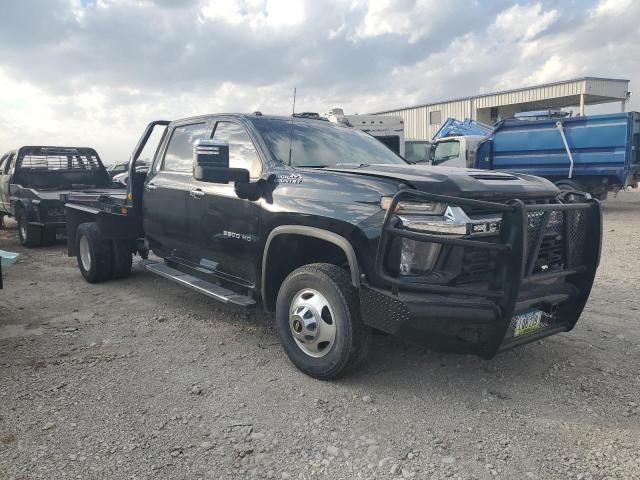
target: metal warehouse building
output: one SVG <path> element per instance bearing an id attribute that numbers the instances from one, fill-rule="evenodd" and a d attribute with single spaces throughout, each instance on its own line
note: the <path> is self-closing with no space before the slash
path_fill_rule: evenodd
<path id="1" fill-rule="evenodd" d="M 398 115 L 404 119 L 406 139 L 431 139 L 446 119 L 450 117 L 458 119 L 471 118 L 491 125 L 500 119 L 510 118 L 519 112 L 546 109 L 556 109 L 568 107 L 579 107 L 580 114 L 584 116 L 585 106 L 613 102 L 619 102 L 622 112 L 630 95 L 629 80 L 591 77 L 575 79 L 504 91 L 385 111 L 374 113 L 381 115 Z"/>

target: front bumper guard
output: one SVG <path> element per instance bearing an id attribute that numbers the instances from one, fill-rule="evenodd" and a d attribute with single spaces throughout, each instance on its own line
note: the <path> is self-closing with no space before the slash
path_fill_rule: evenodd
<path id="1" fill-rule="evenodd" d="M 361 294 L 364 320 L 370 325 L 441 351 L 478 354 L 486 358 L 492 357 L 499 351 L 559 332 L 572 330 L 588 299 L 600 258 L 602 231 L 602 216 L 599 202 L 584 194 L 570 193 L 559 197 L 561 203 L 547 204 L 527 204 L 517 199 L 502 203 L 462 198 L 401 189 L 393 198 L 384 220 L 376 257 L 375 274 L 388 289 L 364 285 Z M 491 280 L 479 286 L 456 286 L 431 282 L 415 282 L 392 274 L 387 270 L 385 261 L 392 241 L 399 237 L 419 241 L 496 252 Z M 476 238 L 453 238 L 449 236 L 404 229 L 394 225 L 398 218 L 395 213 L 398 203 L 406 200 L 440 202 L 462 208 L 468 207 L 498 213 L 501 217 L 497 242 L 489 242 Z M 561 220 L 564 261 L 562 269 L 550 272 L 535 272 L 536 261 L 551 217 Z M 514 337 L 511 332 L 514 315 L 532 308 L 543 308 L 549 321 L 543 322 L 544 328 L 530 334 Z M 558 286 L 558 279 L 565 280 Z"/>

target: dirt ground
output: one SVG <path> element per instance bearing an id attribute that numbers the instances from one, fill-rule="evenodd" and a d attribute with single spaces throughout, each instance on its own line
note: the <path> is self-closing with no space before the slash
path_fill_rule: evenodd
<path id="1" fill-rule="evenodd" d="M 0 232 L 0 249 L 21 252 L 20 262 L 5 270 L 5 289 L 0 291 L 0 479 L 145 479 L 308 478 L 523 479 L 640 479 L 640 193 L 626 192 L 604 204 L 605 234 L 602 262 L 590 301 L 575 330 L 502 354 L 488 362 L 472 356 L 441 355 L 386 336 L 376 336 L 373 351 L 366 365 L 339 382 L 320 382 L 305 376 L 292 367 L 280 347 L 269 315 L 232 310 L 135 267 L 134 275 L 125 280 L 90 286 L 82 279 L 74 259 L 66 257 L 64 245 L 32 250 L 20 248 L 14 227 Z"/>

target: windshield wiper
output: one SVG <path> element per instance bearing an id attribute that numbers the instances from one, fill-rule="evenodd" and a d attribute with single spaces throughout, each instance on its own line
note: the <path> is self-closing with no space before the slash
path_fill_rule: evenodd
<path id="1" fill-rule="evenodd" d="M 363 163 L 337 163 L 339 164 L 327 165 L 293 165 L 297 168 L 326 168 L 343 167 L 356 168 L 367 167 L 371 164 Z"/>
<path id="2" fill-rule="evenodd" d="M 359 168 L 366 167 L 370 166 L 370 164 L 364 163 L 337 163 L 339 164 L 335 164 L 334 167 L 344 167 Z"/>

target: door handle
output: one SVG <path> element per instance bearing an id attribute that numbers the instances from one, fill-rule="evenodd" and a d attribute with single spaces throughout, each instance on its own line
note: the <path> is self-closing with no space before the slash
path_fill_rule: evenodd
<path id="1" fill-rule="evenodd" d="M 205 192 L 200 189 L 195 189 L 190 191 L 190 196 L 196 199 L 199 199 L 205 196 Z"/>
<path id="2" fill-rule="evenodd" d="M 152 183 L 149 183 L 145 185 L 145 189 L 149 191 L 152 191 L 157 189 L 158 187 Z"/>

